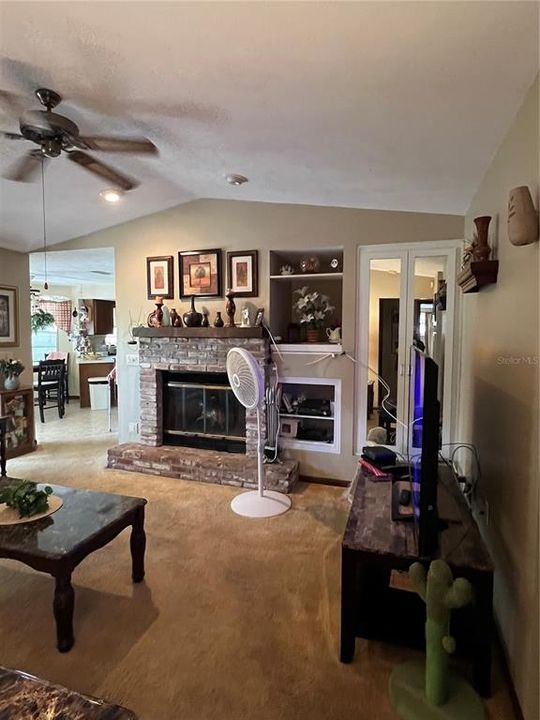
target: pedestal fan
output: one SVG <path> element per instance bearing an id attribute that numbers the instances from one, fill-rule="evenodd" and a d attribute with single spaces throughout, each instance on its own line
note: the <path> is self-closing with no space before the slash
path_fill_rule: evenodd
<path id="1" fill-rule="evenodd" d="M 239 348 L 233 348 L 228 352 L 226 367 L 231 388 L 238 401 L 248 410 L 256 409 L 257 419 L 258 441 L 257 447 L 258 489 L 254 491 L 249 491 L 236 496 L 231 503 L 232 510 L 237 514 L 248 517 L 269 517 L 281 514 L 287 511 L 291 505 L 291 499 L 280 492 L 265 490 L 264 485 L 264 475 L 263 462 L 264 440 L 262 432 L 261 410 L 265 395 L 265 385 L 263 372 L 254 356 L 246 350 Z"/>

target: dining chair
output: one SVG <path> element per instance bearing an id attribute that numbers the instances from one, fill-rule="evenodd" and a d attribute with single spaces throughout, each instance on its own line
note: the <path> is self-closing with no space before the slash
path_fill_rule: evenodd
<path id="1" fill-rule="evenodd" d="M 45 423 L 44 411 L 47 409 L 58 408 L 58 414 L 60 419 L 64 418 L 65 410 L 65 374 L 66 366 L 64 360 L 44 360 L 39 363 L 37 374 L 38 378 L 37 382 L 34 386 L 34 390 L 37 391 L 37 401 L 39 406 L 40 418 L 41 422 Z M 56 400 L 56 404 L 46 404 L 52 400 Z"/>
<path id="2" fill-rule="evenodd" d="M 46 355 L 46 360 L 64 360 L 65 364 L 65 400 L 66 404 L 69 404 L 69 360 L 70 354 L 66 351 L 52 351 Z"/>

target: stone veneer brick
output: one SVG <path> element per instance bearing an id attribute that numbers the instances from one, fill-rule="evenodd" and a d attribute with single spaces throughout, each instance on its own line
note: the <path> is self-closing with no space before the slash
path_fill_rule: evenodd
<path id="1" fill-rule="evenodd" d="M 162 371 L 199 372 L 225 372 L 227 352 L 233 347 L 243 347 L 255 356 L 264 370 L 270 352 L 268 339 L 255 338 L 229 338 L 139 337 L 140 379 L 140 443 L 121 444 L 108 450 L 108 467 L 154 475 L 161 475 L 181 479 L 251 488 L 257 487 L 257 425 L 255 411 L 246 411 L 246 454 L 220 452 L 186 447 L 163 445 L 162 408 Z M 265 464 L 265 483 L 267 488 L 287 492 L 292 489 L 298 478 L 298 462 L 287 460 L 280 464 Z M 263 434 L 266 428 L 265 415 L 263 410 Z"/>
<path id="2" fill-rule="evenodd" d="M 224 453 L 186 447 L 169 446 L 153 447 L 139 443 L 125 443 L 108 450 L 108 468 L 131 471 L 147 474 L 165 476 L 179 479 L 249 488 L 257 488 L 257 458 L 235 453 Z M 298 462 L 287 459 L 281 463 L 265 465 L 265 487 L 287 493 L 292 490 L 298 479 Z"/>
<path id="3" fill-rule="evenodd" d="M 257 359 L 262 368 L 266 371 L 266 362 L 270 353 L 268 340 L 259 338 L 139 337 L 140 384 L 140 417 L 139 422 L 141 443 L 152 446 L 161 446 L 163 441 L 162 410 L 162 371 L 177 372 L 225 372 L 227 353 L 232 347 L 242 347 L 252 353 Z M 257 456 L 257 435 L 256 412 L 246 410 L 246 456 Z M 263 434 L 266 428 L 265 415 L 263 411 Z"/>

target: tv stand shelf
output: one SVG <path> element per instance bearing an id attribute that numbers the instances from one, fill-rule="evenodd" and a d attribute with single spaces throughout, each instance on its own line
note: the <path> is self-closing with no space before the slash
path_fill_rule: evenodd
<path id="1" fill-rule="evenodd" d="M 424 647 L 425 604 L 415 593 L 403 591 L 390 586 L 392 571 L 407 571 L 412 562 L 419 560 L 414 523 L 391 521 L 391 483 L 378 481 L 359 471 L 349 516 L 342 542 L 341 662 L 350 663 L 354 657 L 356 637 L 380 640 Z M 440 533 L 439 549 L 436 555 L 448 562 L 455 576 L 464 577 L 472 583 L 475 595 L 474 604 L 453 613 L 452 634 L 457 638 L 458 650 L 472 658 L 473 683 L 481 695 L 489 697 L 491 690 L 492 599 L 493 591 L 493 566 L 490 556 L 464 498 L 449 469 L 442 465 L 439 469 L 438 500 L 439 515 L 448 519 L 447 528 Z"/>

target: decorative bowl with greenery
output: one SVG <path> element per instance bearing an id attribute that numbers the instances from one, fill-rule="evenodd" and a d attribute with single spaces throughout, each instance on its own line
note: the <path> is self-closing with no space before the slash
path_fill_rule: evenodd
<path id="1" fill-rule="evenodd" d="M 41 330 L 54 324 L 55 320 L 53 315 L 41 309 L 37 309 L 36 311 L 32 313 L 31 319 L 31 323 L 32 331 L 36 333 Z"/>
<path id="2" fill-rule="evenodd" d="M 35 482 L 27 481 L 22 481 L 17 484 L 9 484 L 0 486 L 0 503 L 5 503 L 10 507 L 18 510 L 20 518 L 33 516 L 44 512 L 49 508 L 48 497 L 54 492 L 50 486 L 45 486 L 43 490 L 38 490 Z"/>

